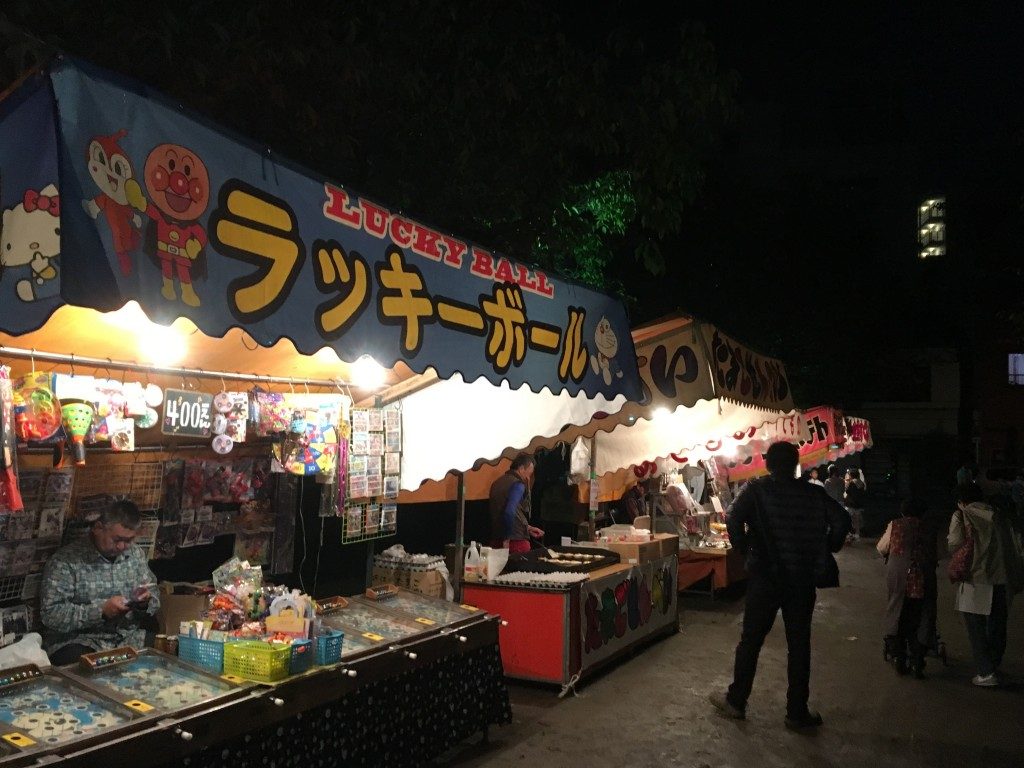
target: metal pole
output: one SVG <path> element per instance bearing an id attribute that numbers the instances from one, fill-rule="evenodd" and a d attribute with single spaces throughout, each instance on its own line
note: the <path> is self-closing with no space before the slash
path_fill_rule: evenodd
<path id="1" fill-rule="evenodd" d="M 598 508 L 598 481 L 596 475 L 596 433 L 591 439 L 590 462 L 589 472 L 590 478 L 589 506 L 588 525 L 588 540 L 592 542 L 596 540 L 596 515 Z"/>
<path id="2" fill-rule="evenodd" d="M 79 365 L 88 368 L 107 370 L 121 370 L 181 377 L 217 379 L 226 379 L 287 385 L 299 384 L 331 388 L 350 384 L 340 379 L 305 379 L 297 380 L 293 377 L 274 376 L 171 366 L 161 366 L 142 364 L 136 362 L 49 352 L 14 347 L 0 346 L 0 357 L 9 357 L 61 364 L 73 367 Z"/>
<path id="3" fill-rule="evenodd" d="M 465 486 L 464 473 L 459 471 L 455 473 L 457 481 L 457 495 L 456 542 L 456 553 L 454 565 L 454 571 L 451 575 L 456 602 L 461 600 L 461 590 L 463 578 L 464 538 L 465 510 Z"/>

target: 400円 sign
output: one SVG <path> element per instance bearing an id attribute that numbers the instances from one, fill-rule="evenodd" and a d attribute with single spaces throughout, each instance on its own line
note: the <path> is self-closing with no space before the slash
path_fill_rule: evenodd
<path id="1" fill-rule="evenodd" d="M 165 394 L 161 424 L 161 432 L 166 435 L 204 437 L 209 437 L 211 433 L 211 411 L 213 403 L 213 395 L 198 391 L 167 389 Z"/>
<path id="2" fill-rule="evenodd" d="M 640 385 L 627 318 L 619 300 L 561 280 L 438 230 L 283 161 L 187 112 L 139 85 L 66 58 L 0 103 L 0 170 L 3 174 L 4 267 L 0 280 L 0 329 L 16 334 L 39 327 L 58 304 L 65 302 L 108 311 L 134 298 L 158 322 L 186 315 L 207 335 L 220 336 L 237 325 L 266 347 L 286 336 L 305 355 L 329 345 L 347 362 L 367 353 L 386 366 L 403 360 L 416 373 L 432 366 L 443 379 L 459 372 L 469 382 L 481 377 L 513 386 L 639 399 Z"/>

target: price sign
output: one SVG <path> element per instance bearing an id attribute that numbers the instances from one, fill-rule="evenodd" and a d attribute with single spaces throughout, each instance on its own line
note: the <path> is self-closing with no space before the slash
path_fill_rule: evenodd
<path id="1" fill-rule="evenodd" d="M 209 437 L 211 433 L 211 410 L 214 396 L 202 392 L 168 389 L 165 394 L 161 432 L 168 435 L 203 437 Z"/>

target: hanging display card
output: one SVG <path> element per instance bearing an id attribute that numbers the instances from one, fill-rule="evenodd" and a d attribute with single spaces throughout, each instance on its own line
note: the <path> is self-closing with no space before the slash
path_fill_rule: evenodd
<path id="1" fill-rule="evenodd" d="M 360 408 L 351 410 L 347 484 L 344 495 L 345 511 L 343 515 L 343 541 L 353 541 L 364 538 L 389 535 L 394 532 L 397 516 L 396 500 L 398 495 L 401 463 L 401 410 L 392 405 L 381 408 Z"/>
<path id="2" fill-rule="evenodd" d="M 185 390 L 167 389 L 165 396 L 161 429 L 162 434 L 178 436 L 209 437 L 211 433 L 211 411 L 213 403 L 213 395 L 202 392 Z"/>

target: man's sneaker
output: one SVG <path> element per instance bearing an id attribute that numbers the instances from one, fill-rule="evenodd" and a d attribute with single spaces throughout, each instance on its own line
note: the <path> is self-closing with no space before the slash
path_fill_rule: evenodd
<path id="1" fill-rule="evenodd" d="M 981 675 L 976 675 L 972 680 L 973 685 L 981 687 L 998 687 L 1000 683 L 998 678 L 995 673 L 991 673 L 983 676 Z"/>
<path id="2" fill-rule="evenodd" d="M 820 714 L 814 711 L 809 711 L 805 714 L 798 717 L 787 716 L 784 721 L 786 727 L 792 730 L 812 729 L 822 725 L 823 720 Z"/>
<path id="3" fill-rule="evenodd" d="M 741 720 L 745 719 L 745 710 L 732 704 L 725 694 L 713 693 L 708 696 L 709 702 L 724 716 L 732 719 Z"/>

